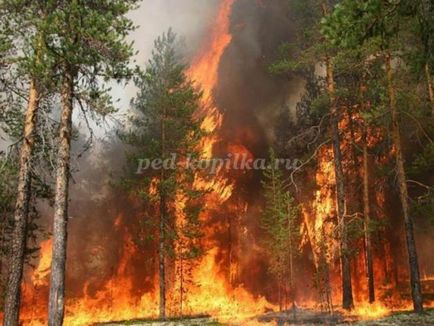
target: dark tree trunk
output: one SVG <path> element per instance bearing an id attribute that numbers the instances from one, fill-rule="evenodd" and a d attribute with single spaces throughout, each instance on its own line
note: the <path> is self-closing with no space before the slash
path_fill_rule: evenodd
<path id="1" fill-rule="evenodd" d="M 39 105 L 40 93 L 35 77 L 31 82 L 29 94 L 29 99 L 25 117 L 23 141 L 20 150 L 20 155 L 19 159 L 20 165 L 18 180 L 12 235 L 11 236 L 11 250 L 9 260 L 8 278 L 6 287 L 4 313 L 4 319 L 3 324 L 9 326 L 18 325 L 19 321 L 20 295 L 20 291 L 24 264 L 27 232 L 27 228 L 29 208 L 31 179 L 31 159 L 33 151 L 35 138 L 34 136 L 37 122 L 37 113 Z"/>
<path id="2" fill-rule="evenodd" d="M 373 264 L 372 249 L 370 227 L 370 215 L 369 184 L 369 160 L 367 138 L 367 129 L 365 125 L 363 128 L 363 183 L 363 202 L 364 224 L 365 255 L 368 288 L 369 302 L 372 303 L 375 301 L 375 294 L 374 277 Z"/>
<path id="3" fill-rule="evenodd" d="M 159 233 L 160 231 L 159 242 L 159 282 L 160 292 L 159 315 L 160 319 L 166 319 L 166 282 L 165 259 L 165 231 L 166 209 L 166 205 L 165 196 L 163 195 L 160 199 L 160 228 Z"/>
<path id="4" fill-rule="evenodd" d="M 369 163 L 368 140 L 368 127 L 366 122 L 363 122 L 362 129 L 363 155 L 363 167 L 362 171 L 363 187 L 363 203 L 364 225 L 364 236 L 365 258 L 366 274 L 368 286 L 368 291 L 369 303 L 373 303 L 375 300 L 375 284 L 373 264 L 372 246 L 370 224 L 371 218 L 370 199 L 369 192 L 370 188 L 369 171 Z M 366 110 L 366 104 L 364 96 L 366 88 L 365 81 L 365 76 L 363 76 L 360 89 L 361 101 L 361 110 L 363 114 Z"/>
<path id="5" fill-rule="evenodd" d="M 166 287 L 165 252 L 166 233 L 165 231 L 167 220 L 167 205 L 166 201 L 165 180 L 165 175 L 164 170 L 162 167 L 160 178 L 160 187 L 159 191 L 160 201 L 160 210 L 159 233 L 159 294 L 160 298 L 159 307 L 159 315 L 160 319 L 166 319 Z M 161 136 L 161 152 L 162 158 L 165 158 L 165 145 L 166 140 L 165 129 L 165 114 L 164 112 L 161 122 Z"/>
<path id="6" fill-rule="evenodd" d="M 345 178 L 342 163 L 342 155 L 340 145 L 339 124 L 339 113 L 337 109 L 336 103 L 334 82 L 333 67 L 330 59 L 328 56 L 326 60 L 327 86 L 331 105 L 331 126 L 333 146 L 335 172 L 336 184 L 336 205 L 337 215 L 340 232 L 340 250 L 341 262 L 342 284 L 342 308 L 349 310 L 353 308 L 353 302 L 351 272 L 351 267 L 349 253 L 345 215 Z"/>
<path id="7" fill-rule="evenodd" d="M 289 225 L 289 286 L 290 296 L 292 308 L 295 312 L 295 302 L 294 275 L 294 251 L 293 234 L 292 221 L 291 219 L 288 221 Z M 288 214 L 290 211 L 289 206 L 288 208 Z"/>
<path id="8" fill-rule="evenodd" d="M 48 312 L 48 326 L 59 326 L 63 324 L 64 312 L 65 272 L 67 243 L 68 201 L 68 191 L 70 168 L 70 160 L 73 104 L 74 80 L 74 76 L 68 66 L 65 70 L 61 92 L 62 110 L 60 122 L 59 143 L 56 171 L 56 188 L 54 208 L 53 229 L 53 253 L 52 257 L 50 281 L 49 303 Z"/>
<path id="9" fill-rule="evenodd" d="M 424 68 L 425 72 L 426 81 L 427 85 L 427 90 L 429 99 L 431 106 L 432 114 L 434 117 L 434 95 L 433 84 L 431 74 L 431 70 L 429 64 L 430 63 L 426 63 Z"/>
<path id="10" fill-rule="evenodd" d="M 393 76 L 390 53 L 386 53 L 385 58 L 385 65 L 388 88 L 389 101 L 392 123 L 391 130 L 393 142 L 395 147 L 396 169 L 403 215 L 406 235 L 406 241 L 408 254 L 410 275 L 410 281 L 411 291 L 414 309 L 415 312 L 423 312 L 423 301 L 420 281 L 420 277 L 417 252 L 413 227 L 413 220 L 409 213 L 408 196 L 407 182 L 404 164 L 404 159 L 401 144 L 399 120 L 397 110 L 396 93 L 393 81 Z"/>

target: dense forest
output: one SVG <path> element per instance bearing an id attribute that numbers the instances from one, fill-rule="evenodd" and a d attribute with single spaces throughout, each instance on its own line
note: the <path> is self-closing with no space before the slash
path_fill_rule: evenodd
<path id="1" fill-rule="evenodd" d="M 0 315 L 3 325 L 94 325 L 107 322 L 139 320 L 136 325 L 171 320 L 181 325 L 236 325 L 335 324 L 405 315 L 406 320 L 392 325 L 424 325 L 434 321 L 434 265 L 432 257 L 434 246 L 434 3 L 430 0 L 227 0 L 194 1 L 152 0 L 45 1 L 1 0 L 0 5 Z"/>

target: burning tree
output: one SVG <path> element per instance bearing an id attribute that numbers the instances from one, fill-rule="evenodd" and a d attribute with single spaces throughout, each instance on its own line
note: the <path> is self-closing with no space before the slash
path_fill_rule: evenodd
<path id="1" fill-rule="evenodd" d="M 276 276 L 278 283 L 278 296 L 279 306 L 281 310 L 286 287 L 289 283 L 289 288 L 292 307 L 295 308 L 294 260 L 298 252 L 299 242 L 299 223 L 298 219 L 299 215 L 299 210 L 294 201 L 294 199 L 286 189 L 283 173 L 276 164 L 277 160 L 274 151 L 270 149 L 268 169 L 264 171 L 264 179 L 263 184 L 266 202 L 261 222 L 263 228 L 266 232 L 266 245 L 270 259 L 270 272 Z"/>
<path id="2" fill-rule="evenodd" d="M 186 262 L 196 259 L 201 255 L 200 239 L 201 235 L 199 216 L 203 191 L 197 190 L 194 184 L 196 177 L 195 171 L 188 166 L 188 161 L 200 158 L 199 143 L 203 133 L 201 129 L 201 118 L 193 116 L 199 109 L 201 93 L 186 75 L 187 66 L 183 64 L 177 48 L 176 35 L 170 30 L 156 39 L 153 54 L 145 70 L 139 73 L 134 82 L 140 91 L 132 102 L 137 114 L 131 118 L 131 128 L 120 136 L 126 143 L 134 147 L 129 159 L 135 164 L 148 160 L 152 163 L 148 170 L 142 167 L 137 171 L 140 175 L 128 180 L 132 190 L 158 209 L 159 227 L 158 236 L 159 254 L 160 318 L 166 318 L 166 296 L 168 284 L 167 266 L 169 257 L 179 261 L 178 270 L 180 286 L 180 304 L 182 308 L 187 272 Z M 156 161 L 160 162 L 158 168 L 153 165 Z"/>

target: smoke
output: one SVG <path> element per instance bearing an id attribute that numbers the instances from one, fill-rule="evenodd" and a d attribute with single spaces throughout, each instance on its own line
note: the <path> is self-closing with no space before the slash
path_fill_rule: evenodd
<path id="1" fill-rule="evenodd" d="M 218 87 L 215 91 L 216 104 L 225 116 L 219 136 L 221 140 L 215 151 L 216 156 L 223 156 L 237 146 L 245 147 L 254 157 L 266 157 L 274 136 L 273 132 L 278 114 L 283 109 L 294 111 L 296 101 L 303 87 L 301 82 L 293 76 L 277 77 L 269 74 L 267 66 L 272 59 L 279 44 L 292 39 L 291 23 L 288 17 L 286 0 L 239 0 L 234 3 L 231 19 L 232 41 L 221 60 Z M 75 297 L 94 293 L 111 277 L 117 272 L 125 245 L 125 234 L 135 234 L 143 227 L 140 223 L 146 214 L 143 210 L 143 204 L 130 199 L 121 188 L 112 186 L 121 178 L 125 161 L 124 146 L 114 135 L 115 123 L 104 127 L 93 125 L 97 138 L 94 146 L 73 164 L 75 171 L 70 191 L 69 228 L 67 271 L 67 286 L 70 296 Z M 266 257 L 260 242 L 261 232 L 259 225 L 262 204 L 261 187 L 261 172 L 253 172 L 245 174 L 228 176 L 235 181 L 234 196 L 218 211 L 212 212 L 211 222 L 228 226 L 214 233 L 220 251 L 217 257 L 224 273 L 228 267 L 231 259 L 238 262 L 238 270 L 234 279 L 234 284 L 244 284 L 252 293 L 273 295 L 275 288 L 267 273 Z M 171 27 L 183 40 L 186 59 L 190 58 L 198 51 L 202 40 L 206 39 L 212 19 L 220 2 L 216 0 L 203 1 L 191 0 L 147 0 L 135 11 L 131 13 L 131 18 L 139 27 L 130 37 L 138 53 L 135 57 L 135 63 L 143 67 L 151 55 L 154 39 Z M 137 293 L 152 289 L 156 269 L 156 248 L 151 244 L 136 244 L 141 248 L 123 272 L 132 277 Z M 121 121 L 130 109 L 130 101 L 137 91 L 131 83 L 127 85 L 113 85 L 113 92 L 119 111 L 115 119 Z M 87 134 L 85 124 L 77 114 L 74 121 L 81 134 L 79 141 L 74 143 L 74 151 L 79 154 Z M 51 209 L 47 209 L 45 223 L 50 230 Z M 121 226 L 114 226 L 119 216 L 122 220 Z M 233 217 L 234 206 L 240 213 Z"/>

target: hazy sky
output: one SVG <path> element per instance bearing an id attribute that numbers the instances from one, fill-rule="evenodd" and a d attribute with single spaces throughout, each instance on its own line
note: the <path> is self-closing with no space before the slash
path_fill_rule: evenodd
<path id="1" fill-rule="evenodd" d="M 131 34 L 130 38 L 134 43 L 135 49 L 139 51 L 138 55 L 136 56 L 137 64 L 144 65 L 149 58 L 153 47 L 153 43 L 156 38 L 171 27 L 180 37 L 184 39 L 187 51 L 194 53 L 201 41 L 206 35 L 207 28 L 218 4 L 220 0 L 143 0 L 139 8 L 130 14 L 135 24 L 139 26 L 137 30 Z M 118 106 L 123 110 L 127 107 L 132 96 L 134 96 L 135 88 L 130 85 L 125 88 L 117 86 L 113 96 L 120 99 Z"/>

